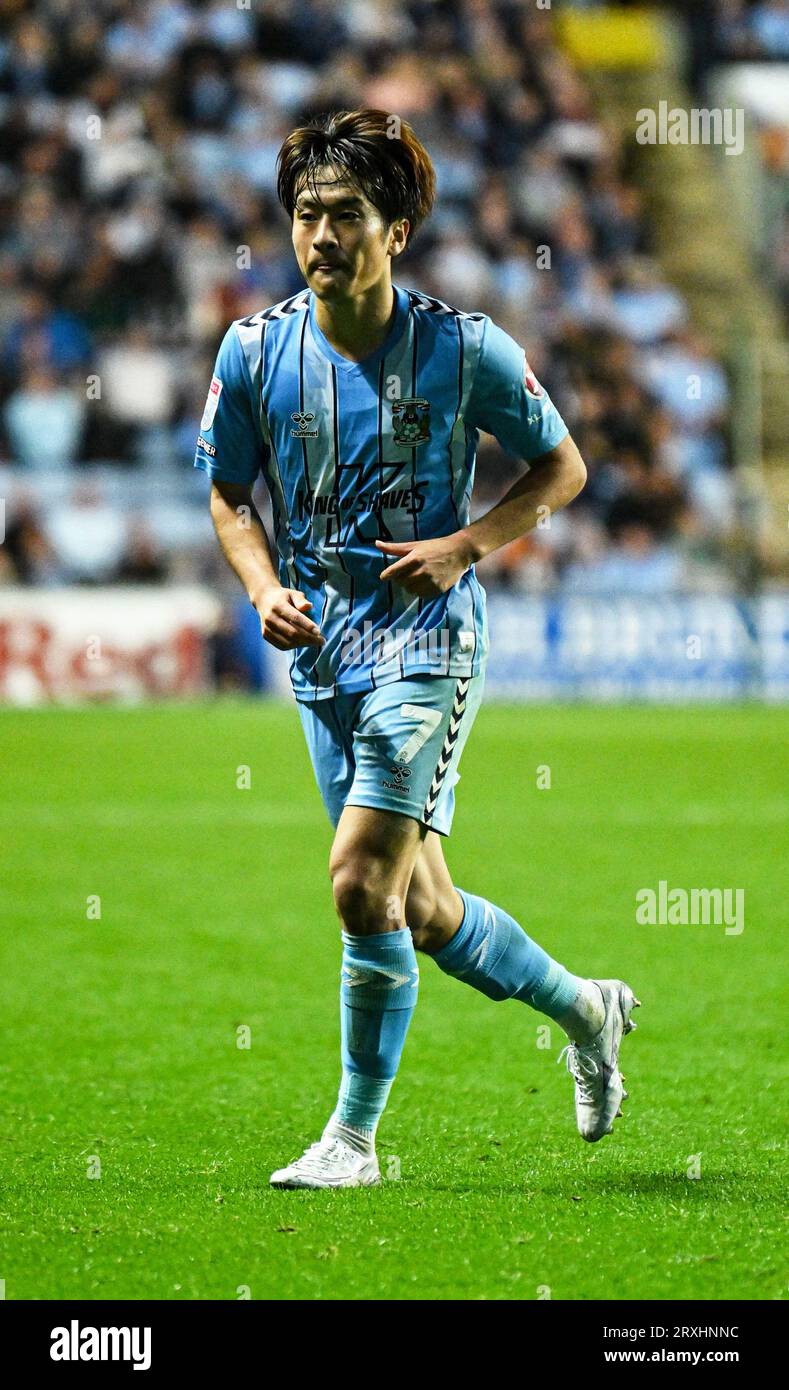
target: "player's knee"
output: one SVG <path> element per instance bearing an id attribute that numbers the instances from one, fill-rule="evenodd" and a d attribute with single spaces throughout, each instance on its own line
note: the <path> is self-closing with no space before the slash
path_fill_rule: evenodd
<path id="1" fill-rule="evenodd" d="M 407 922 L 411 930 L 415 949 L 433 955 L 449 942 L 457 929 L 459 914 L 457 895 L 453 892 L 444 894 L 421 889 L 415 893 L 412 909 L 410 892 L 406 905 Z"/>
<path id="2" fill-rule="evenodd" d="M 389 920 L 389 902 L 388 883 L 384 868 L 378 861 L 365 856 L 344 858 L 330 866 L 335 907 L 346 929 L 354 934 L 369 934 L 390 930 L 398 924 Z"/>
<path id="3" fill-rule="evenodd" d="M 416 934 L 427 930 L 434 919 L 437 911 L 437 896 L 431 884 L 420 882 L 417 886 L 412 882 L 406 898 L 406 921 L 413 934 L 416 943 Z"/>

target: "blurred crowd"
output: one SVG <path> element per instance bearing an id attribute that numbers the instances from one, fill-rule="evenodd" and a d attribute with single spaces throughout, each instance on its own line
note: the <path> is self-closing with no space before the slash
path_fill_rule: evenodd
<path id="1" fill-rule="evenodd" d="M 689 41 L 689 79 L 698 99 L 713 106 L 717 98 L 708 81 L 724 65 L 745 63 L 751 65 L 784 65 L 789 63 L 789 0 L 688 0 L 688 4 L 668 0 L 668 8 L 678 11 L 687 22 Z M 782 74 L 784 97 L 781 119 L 773 119 L 763 113 L 758 120 L 750 110 L 747 117 L 762 164 L 761 190 L 757 196 L 761 216 L 760 261 L 763 274 L 772 285 L 783 306 L 785 325 L 789 332 L 789 99 L 789 72 Z"/>
<path id="2" fill-rule="evenodd" d="M 713 0 L 712 8 L 714 53 L 717 58 L 753 60 L 789 60 L 789 0 Z"/>
<path id="3" fill-rule="evenodd" d="M 0 478 L 7 511 L 0 583 L 201 581 L 232 587 L 207 519 L 205 478 L 192 468 L 195 441 L 217 346 L 229 322 L 302 289 L 286 218 L 273 197 L 275 158 L 284 135 L 311 113 L 368 104 L 409 118 L 435 160 L 439 191 L 437 209 L 396 269 L 395 280 L 466 310 L 488 312 L 519 341 L 568 422 L 589 467 L 589 484 L 569 513 L 483 562 L 482 583 L 517 588 L 656 591 L 726 585 L 735 503 L 729 444 L 730 402 L 726 375 L 652 256 L 649 223 L 613 133 L 596 119 L 587 86 L 560 50 L 551 11 L 519 0 L 257 0 L 93 0 L 3 0 L 7 22 L 0 46 Z M 786 39 L 787 4 L 721 4 L 720 23 L 769 47 Z M 484 511 L 504 492 L 519 466 L 485 437 L 478 456 L 476 512 Z"/>

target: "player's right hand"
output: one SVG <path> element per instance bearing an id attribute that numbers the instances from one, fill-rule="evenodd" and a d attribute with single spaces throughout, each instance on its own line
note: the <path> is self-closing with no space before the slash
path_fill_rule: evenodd
<path id="1" fill-rule="evenodd" d="M 279 587 L 268 588 L 254 603 L 260 617 L 262 636 L 277 649 L 284 651 L 306 646 L 321 647 L 326 642 L 317 625 L 304 614 L 313 606 L 301 591 Z"/>

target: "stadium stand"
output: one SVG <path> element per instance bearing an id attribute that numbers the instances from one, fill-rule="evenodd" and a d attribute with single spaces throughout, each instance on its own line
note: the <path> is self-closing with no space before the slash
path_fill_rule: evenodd
<path id="1" fill-rule="evenodd" d="M 660 269 L 644 194 L 629 174 L 621 138 L 598 114 L 584 72 L 570 60 L 551 12 L 514 2 L 272 0 L 259 9 L 177 0 L 99 0 L 88 10 L 77 0 L 5 5 L 12 18 L 0 46 L 0 474 L 7 503 L 8 540 L 0 552 L 0 584 L 206 581 L 230 596 L 238 587 L 218 555 L 205 504 L 206 480 L 190 467 L 214 352 L 229 321 L 292 294 L 301 286 L 284 215 L 273 198 L 274 160 L 283 135 L 309 113 L 335 107 L 379 105 L 410 119 L 435 158 L 439 183 L 438 209 L 396 270 L 397 282 L 492 316 L 526 347 L 533 368 L 560 406 L 589 466 L 589 485 L 570 513 L 485 561 L 479 571 L 486 586 L 562 592 L 716 590 L 729 584 L 733 502 L 730 381 L 677 286 Z M 744 31 L 771 53 L 785 41 L 785 4 L 719 6 L 720 41 L 737 46 Z M 476 508 L 483 511 L 503 492 L 518 465 L 484 437 L 478 460 Z M 685 387 L 690 374 L 705 384 L 693 400 Z"/>

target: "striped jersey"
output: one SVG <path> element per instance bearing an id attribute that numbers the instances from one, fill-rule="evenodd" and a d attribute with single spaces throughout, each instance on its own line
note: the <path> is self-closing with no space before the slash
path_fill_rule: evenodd
<path id="1" fill-rule="evenodd" d="M 270 495 L 281 584 L 305 593 L 326 645 L 298 648 L 292 652 L 291 679 L 297 699 L 312 700 L 361 691 L 416 673 L 470 677 L 483 669 L 488 645 L 484 592 L 471 566 L 445 594 L 421 599 L 379 576 L 395 559 L 374 547 L 376 538 L 402 541 L 449 536 L 468 523 L 479 430 L 492 434 L 507 452 L 526 462 L 553 448 L 568 433 L 565 423 L 530 369 L 523 348 L 484 313 L 463 312 L 425 294 L 394 285 L 395 311 L 391 327 L 381 347 L 358 363 L 345 358 L 328 341 L 316 322 L 314 294 L 308 288 L 280 303 L 231 324 L 220 346 L 197 442 L 195 465 L 217 480 L 252 485 L 261 472 Z"/>

